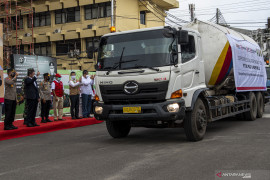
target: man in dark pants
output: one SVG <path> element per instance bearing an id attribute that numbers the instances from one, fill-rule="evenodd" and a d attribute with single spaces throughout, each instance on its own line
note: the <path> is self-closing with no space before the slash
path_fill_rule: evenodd
<path id="1" fill-rule="evenodd" d="M 5 78 L 5 93 L 4 97 L 5 109 L 5 115 L 4 126 L 4 130 L 8 130 L 19 129 L 13 125 L 14 120 L 15 118 L 16 104 L 17 99 L 16 86 L 16 82 L 18 74 L 13 70 L 9 69 L 7 72 L 9 77 Z"/>
<path id="2" fill-rule="evenodd" d="M 28 69 L 28 78 L 25 79 L 25 91 L 26 95 L 28 112 L 27 113 L 27 127 L 31 127 L 38 126 L 40 125 L 36 124 L 35 119 L 38 103 L 40 101 L 39 92 L 36 81 L 37 79 L 35 75 L 35 72 L 33 68 L 29 68 L 31 69 Z M 40 74 L 40 72 L 38 72 L 37 75 L 38 77 Z"/>
<path id="3" fill-rule="evenodd" d="M 76 74 L 75 72 L 71 72 L 70 77 L 71 78 L 69 82 L 70 95 L 71 107 L 70 109 L 71 113 L 72 119 L 82 119 L 79 116 L 79 104 L 80 88 L 80 83 L 76 78 Z"/>
<path id="4" fill-rule="evenodd" d="M 43 123 L 52 122 L 52 121 L 48 119 L 49 115 L 50 108 L 51 102 L 51 88 L 50 81 L 49 83 L 50 78 L 48 73 L 46 73 L 43 75 L 44 79 L 40 84 L 40 89 L 41 107 L 41 116 L 42 118 L 41 123 Z"/>

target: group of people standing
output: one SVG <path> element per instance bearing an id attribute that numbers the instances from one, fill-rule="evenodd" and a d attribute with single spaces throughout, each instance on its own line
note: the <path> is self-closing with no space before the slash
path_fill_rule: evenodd
<path id="1" fill-rule="evenodd" d="M 94 76 L 89 76 L 88 71 L 84 69 L 82 77 L 80 77 L 79 81 L 76 77 L 76 73 L 75 72 L 71 72 L 70 76 L 71 78 L 69 82 L 70 96 L 71 106 L 70 108 L 72 119 L 81 119 L 79 116 L 79 112 L 80 96 L 81 94 L 82 100 L 82 114 L 83 118 L 89 118 L 90 116 L 92 106 L 91 104 L 92 98 L 94 95 L 93 84 L 94 86 Z"/>
<path id="2" fill-rule="evenodd" d="M 43 80 L 38 86 L 37 82 L 37 78 L 40 74 L 39 72 L 35 73 L 35 69 L 31 68 L 27 70 L 27 76 L 23 79 L 22 84 L 23 82 L 22 89 L 24 93 L 23 97 L 25 101 L 24 120 L 24 124 L 28 127 L 32 127 L 39 126 L 35 120 L 38 104 L 40 101 L 41 105 L 41 123 L 53 122 L 49 118 L 49 113 L 52 101 L 53 101 L 54 121 L 59 121 L 63 120 L 63 104 L 65 99 L 63 82 L 61 80 L 61 74 L 55 74 L 55 80 L 50 84 L 50 74 L 47 73 L 43 74 Z M 71 72 L 70 77 L 69 85 L 70 93 L 70 98 L 71 106 L 70 108 L 72 119 L 81 119 L 79 114 L 80 94 L 82 98 L 82 110 L 83 118 L 89 118 L 91 111 L 91 99 L 94 94 L 93 88 L 94 80 L 94 76 L 89 76 L 87 70 L 83 70 L 83 76 L 78 80 L 75 72 Z M 5 111 L 4 130 L 8 130 L 19 129 L 15 126 L 13 124 L 15 118 L 15 114 L 17 102 L 16 84 L 18 73 L 11 69 L 7 70 L 8 76 L 5 80 L 5 93 L 4 97 Z"/>

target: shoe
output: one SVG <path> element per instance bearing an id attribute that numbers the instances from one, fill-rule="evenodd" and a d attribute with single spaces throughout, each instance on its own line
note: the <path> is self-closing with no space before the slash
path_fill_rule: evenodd
<path id="1" fill-rule="evenodd" d="M 35 123 L 34 122 L 34 126 L 41 126 L 39 125 Z"/>
<path id="2" fill-rule="evenodd" d="M 54 119 L 54 121 L 58 121 L 58 119 Z"/>
<path id="3" fill-rule="evenodd" d="M 13 130 L 15 129 L 10 126 L 6 126 L 8 127 L 4 127 L 4 130 Z"/>
<path id="4" fill-rule="evenodd" d="M 65 121 L 65 119 L 57 119 L 60 121 Z"/>
<path id="5" fill-rule="evenodd" d="M 74 120 L 78 118 L 72 117 L 73 121 Z"/>
<path id="6" fill-rule="evenodd" d="M 28 122 L 27 127 L 35 127 L 33 124 L 29 123 Z"/>
<path id="7" fill-rule="evenodd" d="M 48 122 L 54 122 L 48 119 L 45 120 Z"/>
<path id="8" fill-rule="evenodd" d="M 18 129 L 19 128 L 13 125 L 10 126 L 14 129 Z"/>
<path id="9" fill-rule="evenodd" d="M 82 119 L 82 118 L 77 116 L 76 119 Z"/>
<path id="10" fill-rule="evenodd" d="M 23 125 L 27 125 L 27 123 L 28 122 L 24 121 Z"/>
<path id="11" fill-rule="evenodd" d="M 42 121 L 41 119 L 41 123 L 47 123 L 47 121 L 43 119 Z"/>
<path id="12" fill-rule="evenodd" d="M 83 118 L 89 118 L 87 116 L 83 116 Z"/>

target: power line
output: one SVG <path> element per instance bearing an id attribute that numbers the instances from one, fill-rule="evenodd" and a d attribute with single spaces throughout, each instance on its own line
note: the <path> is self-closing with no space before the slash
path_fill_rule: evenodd
<path id="1" fill-rule="evenodd" d="M 229 24 L 260 24 L 264 23 L 267 24 L 267 22 L 237 22 L 239 23 L 235 22 L 230 22 L 232 23 L 226 23 Z"/>
<path id="2" fill-rule="evenodd" d="M 166 14 L 171 17 L 179 21 L 184 23 L 188 23 L 188 21 L 186 21 L 175 16 L 167 11 L 165 11 Z M 152 5 L 156 10 L 161 12 L 162 13 L 163 13 L 163 9 L 161 7 L 156 4 L 151 1 L 153 0 L 149 0 L 150 4 L 152 4 Z M 156 5 L 157 7 L 158 8 L 155 7 Z"/>
<path id="3" fill-rule="evenodd" d="M 150 10 L 143 2 L 143 0 L 140 0 L 140 1 L 146 9 L 147 9 L 158 18 L 164 22 L 166 21 L 163 20 Z M 173 23 L 174 23 L 181 26 L 181 25 L 173 21 L 168 18 L 167 19 Z M 154 10 L 156 9 L 152 8 L 154 11 L 158 13 L 162 16 L 166 18 L 165 16 Z M 168 23 L 171 27 L 172 25 L 171 24 L 167 22 L 167 25 Z"/>
<path id="4" fill-rule="evenodd" d="M 230 11 L 226 12 L 223 12 L 223 14 L 239 13 L 244 12 L 251 12 L 262 11 L 269 10 L 270 6 L 269 8 L 263 9 L 248 10 L 240 11 L 234 11 L 228 12 Z M 197 14 L 198 16 L 213 15 L 213 13 L 207 13 L 205 14 Z M 190 16 L 188 15 L 181 15 L 184 16 Z"/>
<path id="5" fill-rule="evenodd" d="M 242 5 L 238 8 L 241 8 L 242 10 L 242 8 L 247 6 L 248 4 L 248 6 L 253 5 L 253 7 L 257 5 L 266 4 L 264 3 L 269 4 L 269 2 L 267 1 L 257 2 L 259 1 L 254 2 L 254 0 L 250 1 L 245 1 L 233 3 L 227 4 L 223 4 L 210 6 L 197 10 L 198 11 L 205 11 L 217 8 L 218 7 L 220 7 L 220 9 L 224 8 L 224 5 L 226 9 L 227 8 L 238 7 L 236 6 L 234 5 L 236 4 L 240 4 Z M 188 12 L 188 10 L 182 10 L 185 11 L 187 14 Z M 171 10 L 172 12 L 177 10 Z"/>

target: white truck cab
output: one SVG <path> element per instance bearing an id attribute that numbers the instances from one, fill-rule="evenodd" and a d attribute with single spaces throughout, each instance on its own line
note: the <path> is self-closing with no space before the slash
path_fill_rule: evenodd
<path id="1" fill-rule="evenodd" d="M 238 98 L 234 89 L 226 89 L 221 87 L 229 87 L 227 81 L 229 82 L 230 73 L 225 74 L 221 82 L 220 77 L 215 79 L 215 69 L 224 50 L 224 45 L 227 47 L 224 36 L 217 38 L 222 42 L 217 44 L 215 49 L 205 49 L 206 44 L 203 45 L 203 40 L 211 38 L 212 34 L 202 36 L 195 28 L 189 28 L 157 27 L 109 34 L 105 35 L 101 38 L 98 54 L 98 62 L 96 66 L 96 98 L 97 102 L 94 105 L 95 115 L 96 119 L 106 121 L 108 131 L 112 137 L 117 138 L 128 136 L 131 127 L 173 127 L 184 127 L 187 138 L 192 141 L 197 141 L 202 139 L 206 130 L 207 123 L 228 116 L 244 113 L 250 113 L 250 95 L 246 95 L 242 98 Z M 233 109 L 233 103 L 240 103 L 244 108 Z M 220 82 L 217 84 L 208 83 L 215 80 Z M 257 105 L 256 108 L 255 119 L 257 115 Z M 215 45 L 209 45 L 209 47 L 215 47 Z M 226 112 L 220 114 L 221 110 Z M 214 88 L 218 86 L 219 90 Z M 212 56 L 209 55 L 214 52 Z"/>

